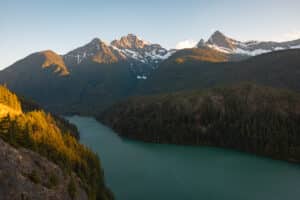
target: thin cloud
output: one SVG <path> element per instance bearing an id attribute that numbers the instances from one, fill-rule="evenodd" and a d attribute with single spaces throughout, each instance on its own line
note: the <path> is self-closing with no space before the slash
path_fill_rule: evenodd
<path id="1" fill-rule="evenodd" d="M 271 38 L 275 41 L 286 41 L 300 39 L 300 30 L 295 30 L 290 32 L 280 35 L 282 36 L 278 36 Z"/>
<path id="2" fill-rule="evenodd" d="M 300 31 L 292 31 L 294 32 L 287 33 L 284 35 L 286 39 L 292 40 L 295 39 L 299 39 L 300 37 Z"/>
<path id="3" fill-rule="evenodd" d="M 193 40 L 183 40 L 185 41 L 181 41 L 176 44 L 176 49 L 178 49 L 191 48 L 196 46 L 197 42 Z"/>

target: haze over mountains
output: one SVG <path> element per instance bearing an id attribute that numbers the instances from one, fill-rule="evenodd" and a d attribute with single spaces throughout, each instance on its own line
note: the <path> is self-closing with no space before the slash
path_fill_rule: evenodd
<path id="1" fill-rule="evenodd" d="M 299 74 L 299 51 L 300 40 L 281 43 L 275 42 L 242 42 L 229 38 L 217 30 L 207 41 L 201 40 L 196 47 L 191 49 L 169 50 L 158 44 L 153 44 L 141 39 L 133 34 L 129 34 L 107 44 L 97 37 L 88 43 L 69 52 L 64 55 L 60 55 L 50 50 L 34 53 L 18 61 L 0 72 L 0 83 L 5 83 L 14 91 L 38 102 L 45 107 L 53 111 L 63 113 L 79 113 L 84 114 L 97 113 L 118 101 L 132 95 L 158 93 L 209 87 L 221 84 L 226 84 L 241 81 L 251 81 L 272 86 L 281 87 L 299 90 L 300 86 L 298 82 Z M 267 55 L 255 56 L 270 52 Z"/>

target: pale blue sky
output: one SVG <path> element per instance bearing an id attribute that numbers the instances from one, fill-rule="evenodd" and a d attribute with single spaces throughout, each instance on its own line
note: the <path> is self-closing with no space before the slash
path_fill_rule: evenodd
<path id="1" fill-rule="evenodd" d="M 178 42 L 188 40 L 197 41 L 201 38 L 207 39 L 215 30 L 219 30 L 227 35 L 240 40 L 287 40 L 300 38 L 300 0 L 294 0 L 181 0 L 150 0 L 146 1 L 128 0 L 68 0 L 0 0 L 0 69 L 5 67 L 33 52 L 48 49 L 52 49 L 61 55 L 88 42 L 93 38 L 97 37 L 108 42 L 127 33 L 134 33 L 148 41 L 162 44 L 165 48 L 174 48 Z"/>

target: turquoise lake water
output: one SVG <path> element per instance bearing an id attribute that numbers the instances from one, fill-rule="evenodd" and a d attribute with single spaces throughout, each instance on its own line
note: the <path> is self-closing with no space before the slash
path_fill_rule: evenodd
<path id="1" fill-rule="evenodd" d="M 100 156 L 102 166 L 104 170 L 106 182 L 115 195 L 116 200 L 296 200 L 300 199 L 300 165 L 293 164 L 282 161 L 277 161 L 262 157 L 258 157 L 244 153 L 217 148 L 205 147 L 183 146 L 155 144 L 145 143 L 121 138 L 113 131 L 92 118 L 74 116 L 67 118 L 78 127 L 81 135 L 81 143 L 87 145 Z"/>

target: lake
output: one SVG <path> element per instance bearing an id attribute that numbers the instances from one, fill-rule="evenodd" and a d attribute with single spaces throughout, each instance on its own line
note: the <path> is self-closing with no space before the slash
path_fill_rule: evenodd
<path id="1" fill-rule="evenodd" d="M 234 151 L 217 148 L 207 147 L 183 146 L 155 144 L 146 143 L 125 139 L 118 136 L 114 131 L 98 122 L 92 118 L 74 116 L 68 118 L 70 122 L 74 123 L 78 128 L 80 133 L 81 142 L 89 147 L 99 155 L 105 175 L 106 183 L 113 192 L 117 200 L 296 200 L 300 198 L 300 165 L 292 164 L 287 162 L 274 160 Z"/>

